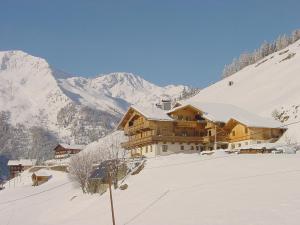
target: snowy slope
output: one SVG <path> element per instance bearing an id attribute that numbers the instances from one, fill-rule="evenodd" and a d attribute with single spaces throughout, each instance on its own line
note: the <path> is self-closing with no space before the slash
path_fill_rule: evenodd
<path id="1" fill-rule="evenodd" d="M 116 124 L 130 104 L 135 104 L 146 105 L 155 103 L 163 97 L 178 97 L 185 87 L 181 85 L 176 86 L 172 85 L 164 87 L 158 86 L 144 80 L 140 77 L 136 75 L 128 73 L 115 73 L 99 76 L 92 78 L 76 77 L 62 72 L 50 66 L 47 61 L 41 58 L 32 56 L 22 51 L 6 51 L 0 53 L 0 111 L 9 111 L 11 115 L 10 123 L 15 124 L 19 123 L 24 124 L 28 127 L 35 126 L 41 126 L 48 129 L 66 141 L 85 143 L 97 139 L 113 129 Z"/>
<path id="2" fill-rule="evenodd" d="M 190 99 L 203 102 L 212 102 L 232 104 L 267 117 L 271 117 L 272 112 L 276 109 L 280 112 L 286 112 L 290 119 L 285 122 L 288 123 L 293 122 L 300 119 L 300 115 L 297 109 L 300 104 L 300 41 L 297 42 L 278 52 L 276 52 L 266 57 L 256 64 L 248 66 L 235 74 L 220 81 L 200 91 L 200 93 Z M 300 134 L 297 130 L 300 126 L 296 125 L 290 128 L 288 135 L 293 136 L 293 139 L 300 141 Z M 233 86 L 229 86 L 229 81 L 233 82 Z"/>
<path id="3" fill-rule="evenodd" d="M 179 154 L 147 160 L 145 169 L 139 174 L 131 177 L 127 180 L 128 189 L 124 191 L 117 190 L 113 192 L 116 220 L 116 224 L 145 225 L 164 225 L 168 224 L 179 225 L 193 225 L 197 224 L 216 225 L 222 225 L 226 224 L 239 225 L 261 224 L 266 225 L 298 225 L 300 217 L 300 181 L 300 154 L 292 155 L 248 155 L 200 156 L 196 154 Z M 106 192 L 103 196 L 95 195 L 84 195 L 68 179 L 67 175 L 59 172 L 52 172 L 53 177 L 49 182 L 37 187 L 31 187 L 30 174 L 24 173 L 20 184 L 16 180 L 16 187 L 11 186 L 0 192 L 0 212 L 1 224 L 15 225 L 19 224 L 30 225 L 82 225 L 111 224 L 109 196 Z"/>

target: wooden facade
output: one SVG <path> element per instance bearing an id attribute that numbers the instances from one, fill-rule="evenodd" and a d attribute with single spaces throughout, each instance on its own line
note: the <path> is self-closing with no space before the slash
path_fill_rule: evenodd
<path id="1" fill-rule="evenodd" d="M 62 144 L 58 144 L 55 148 L 54 150 L 55 152 L 55 159 L 62 159 L 70 157 L 71 155 L 79 153 L 83 148 L 83 147 L 78 146 L 74 146 Z"/>
<path id="2" fill-rule="evenodd" d="M 48 181 L 51 177 L 52 176 L 47 174 L 41 173 L 39 173 L 39 171 L 37 172 L 32 174 L 31 179 L 32 177 L 33 186 L 38 186 Z"/>
<path id="3" fill-rule="evenodd" d="M 125 134 L 128 138 L 127 142 L 122 143 L 122 147 L 126 149 L 132 149 L 141 147 L 146 145 L 155 144 L 159 142 L 164 143 L 176 143 L 180 144 L 182 143 L 199 145 L 203 146 L 206 145 L 212 148 L 211 143 L 215 141 L 224 143 L 227 142 L 227 132 L 224 128 L 225 123 L 215 123 L 202 117 L 202 112 L 192 107 L 188 107 L 169 113 L 170 119 L 169 121 L 153 120 L 149 120 L 141 113 L 131 108 L 124 117 L 120 124 L 119 128 L 123 129 Z M 216 131 L 217 133 L 215 138 Z"/>
<path id="4" fill-rule="evenodd" d="M 9 160 L 8 162 L 8 166 L 10 175 L 10 179 L 11 179 L 17 176 L 17 175 L 30 168 L 36 163 L 36 160 L 20 159 L 22 160 Z"/>
<path id="5" fill-rule="evenodd" d="M 229 132 L 228 139 L 229 143 L 233 143 L 231 148 L 241 147 L 242 143 L 246 145 L 250 145 L 251 144 L 251 140 L 256 140 L 256 143 L 252 143 L 255 144 L 259 144 L 267 141 L 270 142 L 274 142 L 278 140 L 283 134 L 286 130 L 287 129 L 279 128 L 270 128 L 258 127 L 248 126 L 234 119 L 230 119 L 226 124 L 226 128 Z"/>
<path id="6" fill-rule="evenodd" d="M 284 134 L 285 129 L 277 128 L 269 128 L 248 126 L 234 119 L 230 119 L 228 122 L 220 121 L 210 121 L 205 115 L 205 113 L 191 105 L 188 105 L 165 113 L 169 116 L 170 120 L 150 118 L 146 116 L 141 112 L 133 108 L 130 108 L 123 118 L 119 125 L 118 129 L 124 130 L 124 134 L 128 137 L 128 141 L 121 144 L 122 147 L 129 150 L 136 149 L 140 149 L 140 154 L 148 153 L 148 145 L 152 151 L 152 144 L 159 144 L 164 145 L 168 144 L 174 146 L 174 144 L 180 145 L 184 144 L 191 145 L 195 145 L 196 147 L 190 147 L 189 150 L 211 150 L 221 148 L 226 149 L 239 147 L 243 144 L 251 144 L 250 140 L 258 140 L 257 143 L 267 141 L 275 141 Z M 143 152 L 142 148 L 146 146 L 145 152 Z M 179 146 L 182 150 L 185 147 Z M 163 148 L 168 148 L 166 147 L 160 146 Z"/>
<path id="7" fill-rule="evenodd" d="M 20 173 L 27 169 L 26 167 L 20 164 L 18 165 L 11 165 L 7 166 L 9 167 L 10 178 L 14 178 L 15 177 Z"/>

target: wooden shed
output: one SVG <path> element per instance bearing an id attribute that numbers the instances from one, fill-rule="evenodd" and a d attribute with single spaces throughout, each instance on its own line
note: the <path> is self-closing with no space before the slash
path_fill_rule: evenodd
<path id="1" fill-rule="evenodd" d="M 50 175 L 47 171 L 41 170 L 42 171 L 37 171 L 32 174 L 32 178 L 33 186 L 38 186 L 48 181 L 52 176 L 53 175 Z"/>

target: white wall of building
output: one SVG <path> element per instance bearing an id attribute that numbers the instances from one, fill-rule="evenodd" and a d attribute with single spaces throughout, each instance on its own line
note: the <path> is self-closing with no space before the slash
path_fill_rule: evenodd
<path id="1" fill-rule="evenodd" d="M 243 147 L 250 145 L 252 145 L 264 143 L 268 143 L 270 141 L 268 140 L 246 140 L 242 141 L 236 142 L 229 143 L 229 144 L 228 148 L 231 149 L 233 149 Z"/>
<path id="2" fill-rule="evenodd" d="M 164 143 L 160 142 L 158 143 L 149 145 L 134 149 L 132 152 L 135 153 L 140 153 L 145 156 L 147 157 L 151 157 L 168 155 L 176 153 L 186 153 L 199 152 L 201 147 L 200 145 L 181 143 L 183 144 L 175 143 L 169 143 L 171 142 Z M 198 151 L 197 149 L 198 146 Z M 183 151 L 182 149 L 183 147 Z"/>

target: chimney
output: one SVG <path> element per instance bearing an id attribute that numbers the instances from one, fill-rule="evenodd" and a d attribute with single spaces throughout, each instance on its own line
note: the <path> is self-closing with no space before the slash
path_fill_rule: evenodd
<path id="1" fill-rule="evenodd" d="M 171 108 L 171 99 L 162 99 L 161 101 L 162 109 L 165 110 L 170 110 Z"/>

